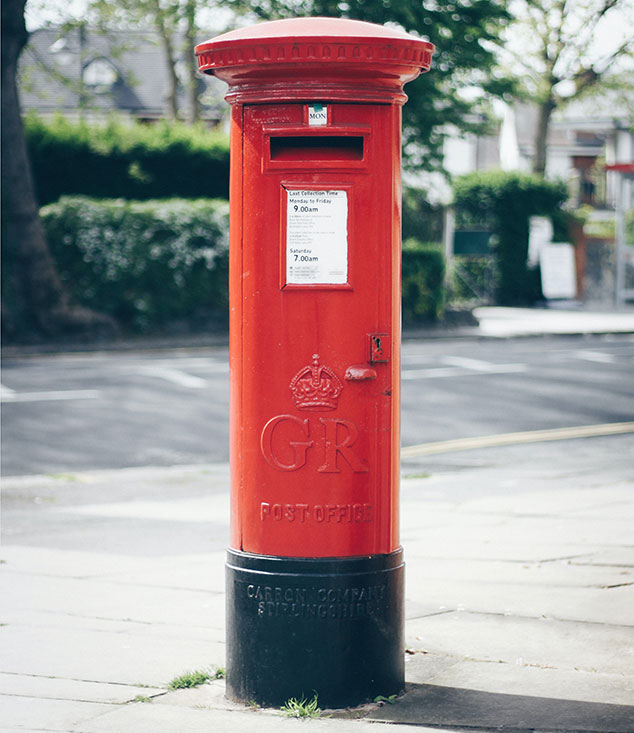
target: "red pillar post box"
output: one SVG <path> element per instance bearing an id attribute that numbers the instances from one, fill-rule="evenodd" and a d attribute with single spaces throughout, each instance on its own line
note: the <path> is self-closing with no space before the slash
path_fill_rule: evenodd
<path id="1" fill-rule="evenodd" d="M 229 83 L 227 99 L 232 106 L 230 207 L 231 541 L 227 564 L 227 693 L 232 699 L 278 705 L 291 697 L 318 695 L 321 705 L 344 706 L 403 690 L 403 562 L 398 533 L 400 318 L 400 133 L 403 84 L 429 68 L 433 45 L 409 35 L 364 22 L 327 18 L 305 18 L 265 23 L 225 34 L 195 48 L 200 69 Z"/>

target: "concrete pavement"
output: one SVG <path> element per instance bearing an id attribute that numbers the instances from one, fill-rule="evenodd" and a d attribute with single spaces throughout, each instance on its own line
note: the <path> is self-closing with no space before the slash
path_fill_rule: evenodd
<path id="1" fill-rule="evenodd" d="M 337 733 L 371 730 L 424 730 L 633 732 L 634 728 L 634 549 L 631 536 L 634 516 L 634 433 L 501 447 L 406 458 L 403 464 L 401 537 L 407 563 L 406 694 L 392 704 L 372 704 L 304 722 L 283 717 L 279 711 L 232 704 L 224 700 L 222 679 L 194 689 L 167 691 L 169 681 L 188 670 L 224 666 L 224 554 L 228 517 L 228 468 L 224 465 L 153 468 L 5 478 L 3 484 L 3 545 L 0 553 L 2 585 L 0 627 L 0 731 L 123 732 L 276 731 L 300 728 Z M 185 528 L 209 527 L 209 547 L 187 539 Z M 174 488 L 171 499 L 152 500 L 151 487 L 166 482 Z M 180 543 L 163 541 L 172 532 Z"/>
<path id="2" fill-rule="evenodd" d="M 478 329 L 481 335 L 492 337 L 504 337 L 543 334 L 570 334 L 619 333 L 634 333 L 634 309 L 630 307 L 619 310 L 604 310 L 594 309 L 590 306 L 579 307 L 575 309 L 563 305 L 543 309 L 530 308 L 483 307 L 474 309 L 474 315 L 479 321 Z"/>
<path id="3" fill-rule="evenodd" d="M 634 333 L 634 307 L 629 304 L 618 309 L 590 304 L 574 304 L 564 302 L 551 303 L 549 307 L 539 308 L 525 308 L 488 306 L 476 307 L 472 313 L 475 323 L 471 325 L 461 325 L 459 320 L 452 325 L 442 321 L 434 326 L 426 328 L 408 327 L 404 332 L 404 338 L 437 337 L 447 337 L 507 338 L 542 335 L 573 335 Z"/>

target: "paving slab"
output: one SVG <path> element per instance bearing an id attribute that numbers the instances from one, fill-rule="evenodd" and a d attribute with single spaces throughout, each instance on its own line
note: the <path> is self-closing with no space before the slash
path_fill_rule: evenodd
<path id="1" fill-rule="evenodd" d="M 105 634 L 114 634 L 153 638 L 174 638 L 183 640 L 196 641 L 202 638 L 212 642 L 224 642 L 224 623 L 215 618 L 224 606 L 224 601 L 215 608 L 210 607 L 216 625 L 203 627 L 190 624 L 149 623 L 128 618 L 122 619 L 90 616 L 47 610 L 16 612 L 7 612 L 3 613 L 4 624 L 12 629 L 21 630 L 43 629 L 52 633 L 77 631 L 82 633 Z"/>
<path id="2" fill-rule="evenodd" d="M 139 696 L 151 698 L 158 695 L 165 695 L 165 688 L 160 688 L 132 686 L 119 683 L 98 682 L 57 677 L 0 673 L 0 695 L 15 696 L 37 699 L 66 700 L 79 702 L 120 704 L 132 701 Z"/>
<path id="3" fill-rule="evenodd" d="M 571 560 L 571 564 L 587 565 L 591 565 L 603 567 L 608 566 L 618 567 L 630 570 L 634 570 L 634 546 L 604 549 L 600 551 L 594 552 L 590 555 Z"/>
<path id="4" fill-rule="evenodd" d="M 589 587 L 604 588 L 634 581 L 634 570 L 629 563 L 618 562 L 618 556 L 612 565 L 602 551 L 594 555 L 585 555 L 577 559 L 546 562 L 515 563 L 498 560 L 481 560 L 416 557 L 416 562 L 408 563 L 409 552 L 405 552 L 408 574 L 415 573 L 427 582 L 436 581 L 452 581 L 458 584 L 464 581 L 479 581 L 486 584 L 491 583 L 528 586 L 540 586 L 534 590 L 542 591 L 551 587 L 572 588 L 582 588 Z M 634 562 L 634 551 L 631 555 Z"/>
<path id="5" fill-rule="evenodd" d="M 410 620 L 406 628 L 406 643 L 410 650 L 427 652 L 464 659 L 556 669 L 590 671 L 602 674 L 631 675 L 634 667 L 634 633 L 631 627 L 564 621 L 546 618 L 524 618 L 499 614 L 483 614 L 464 611 L 456 611 Z"/>
<path id="6" fill-rule="evenodd" d="M 528 482 L 524 476 L 523 481 L 531 487 L 529 491 L 518 493 L 480 497 L 466 501 L 461 505 L 464 511 L 495 513 L 507 515 L 518 515 L 535 516 L 539 515 L 554 516 L 561 514 L 568 516 L 584 512 L 599 510 L 603 512 L 607 508 L 615 507 L 615 512 L 610 515 L 619 517 L 619 508 L 623 509 L 629 502 L 624 501 L 624 491 L 632 488 L 634 482 L 624 482 L 619 485 L 608 485 L 604 482 L 589 488 L 577 485 L 577 475 L 574 476 L 575 487 L 566 488 L 562 476 L 548 477 L 548 482 L 553 484 L 554 491 L 550 490 L 540 491 L 534 481 Z"/>
<path id="7" fill-rule="evenodd" d="M 427 654 L 406 655 L 406 679 L 413 684 L 429 684 L 485 692 L 500 693 L 542 698 L 550 697 L 575 701 L 591 702 L 630 706 L 634 704 L 634 679 L 631 675 L 588 671 L 555 669 L 543 666 L 532 666 L 494 662 L 474 661 Z"/>
<path id="8" fill-rule="evenodd" d="M 54 549 L 14 545 L 5 545 L 0 550 L 0 556 L 5 570 L 27 575 L 48 576 L 59 578 L 93 578 L 140 586 L 224 593 L 224 567 L 227 551 L 162 557 L 159 562 L 155 557 L 144 557 L 93 552 L 88 553 Z"/>
<path id="9" fill-rule="evenodd" d="M 127 495 L 135 501 L 142 497 L 151 499 L 159 494 L 164 494 L 162 488 L 177 489 L 180 495 L 190 497 L 194 495 L 209 497 L 211 493 L 226 494 L 229 487 L 229 465 L 225 463 L 214 464 L 134 467 L 117 469 L 100 469 L 47 474 L 3 476 L 3 492 L 7 492 L 7 499 L 11 505 L 15 503 L 45 507 L 52 502 L 57 505 L 95 504 L 95 497 L 101 497 L 101 502 L 106 501 L 111 494 L 110 488 L 115 480 L 117 487 L 117 501 Z"/>
<path id="10" fill-rule="evenodd" d="M 145 500 L 91 504 L 86 504 L 61 508 L 55 511 L 91 517 L 123 518 L 130 519 L 149 519 L 173 522 L 198 522 L 211 523 L 229 515 L 229 499 L 228 494 L 204 497 L 185 498 L 169 501 Z"/>
<path id="11" fill-rule="evenodd" d="M 0 723 L 0 730 L 11 731 L 51 731 L 62 733 L 89 730 L 88 721 L 96 719 L 100 716 L 118 709 L 118 705 L 100 703 L 50 699 L 35 697 L 6 696 L 2 695 L 0 701 L 2 712 Z"/>
<path id="12" fill-rule="evenodd" d="M 416 558 L 438 558 L 492 561 L 498 560 L 517 563 L 542 563 L 579 558 L 588 554 L 589 549 L 593 551 L 605 549 L 602 545 L 590 548 L 584 544 L 577 544 L 552 541 L 539 541 L 535 538 L 519 538 L 505 543 L 496 543 L 485 535 L 466 537 L 456 528 L 447 527 L 421 532 L 420 539 L 410 539 L 404 548 L 411 563 Z"/>
<path id="13" fill-rule="evenodd" d="M 634 585 L 616 588 L 594 588 L 550 587 L 546 593 L 534 586 L 506 582 L 484 581 L 476 576 L 468 580 L 429 580 L 423 573 L 419 573 L 412 561 L 407 577 L 408 598 L 438 610 L 455 609 L 484 613 L 503 614 L 507 616 L 521 616 L 629 626 L 634 634 Z"/>
<path id="14" fill-rule="evenodd" d="M 209 624 L 211 619 L 209 609 L 212 604 L 222 604 L 222 596 L 218 593 L 193 590 L 118 583 L 111 580 L 88 578 L 79 581 L 68 577 L 40 576 L 35 574 L 13 573 L 8 565 L 2 565 L 0 571 L 6 582 L 10 582 L 14 592 L 2 603 L 5 609 L 25 610 L 54 609 L 59 613 L 88 617 L 118 619 L 132 619 L 140 623 L 164 623 L 176 625 L 193 625 L 203 627 Z"/>
<path id="15" fill-rule="evenodd" d="M 151 635 L 111 631 L 105 632 L 88 629 L 23 628 L 14 625 L 0 628 L 0 643 L 3 649 L 2 671 L 16 674 L 46 676 L 125 684 L 131 686 L 146 685 L 164 687 L 175 677 L 187 671 L 224 665 L 224 643 L 211 641 L 208 635 L 202 634 L 196 639 L 173 635 L 169 637 L 161 628 Z"/>
<path id="16" fill-rule="evenodd" d="M 193 709 L 174 704 L 136 703 L 110 712 L 82 725 L 81 733 L 119 733 L 124 730 L 136 733 L 173 733 L 180 730 L 189 733 L 234 733 L 242 731 L 248 732 L 277 733 L 288 731 L 319 733 L 359 733 L 370 730 L 376 733 L 378 725 L 372 721 L 322 717 L 310 720 L 289 718 L 276 711 L 250 710 L 244 707 L 236 710 L 216 709 Z M 390 733 L 411 733 L 410 724 L 396 724 L 389 727 Z M 446 727 L 418 727 L 420 733 L 446 733 Z"/>
<path id="17" fill-rule="evenodd" d="M 406 696 L 395 705 L 384 707 L 369 715 L 368 719 L 384 722 L 428 726 L 440 725 L 452 728 L 488 731 L 565 731 L 585 732 L 608 731 L 612 733 L 631 733 L 634 725 L 634 708 L 613 704 L 556 699 L 551 696 L 543 697 L 486 692 L 477 690 L 431 684 L 411 685 Z"/>

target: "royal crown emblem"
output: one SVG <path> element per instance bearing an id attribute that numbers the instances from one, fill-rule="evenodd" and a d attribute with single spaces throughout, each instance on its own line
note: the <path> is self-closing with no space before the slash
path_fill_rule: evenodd
<path id="1" fill-rule="evenodd" d="M 331 410 L 336 409 L 339 395 L 343 389 L 343 385 L 333 370 L 326 366 L 319 364 L 319 355 L 313 354 L 313 364 L 302 368 L 293 378 L 290 383 L 293 398 L 298 409 L 307 410 Z"/>

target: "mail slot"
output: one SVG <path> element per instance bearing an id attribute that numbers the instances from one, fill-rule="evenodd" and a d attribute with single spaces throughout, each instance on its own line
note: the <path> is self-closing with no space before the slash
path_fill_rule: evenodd
<path id="1" fill-rule="evenodd" d="M 363 160 L 364 146 L 364 138 L 360 136 L 334 136 L 324 137 L 295 135 L 286 137 L 270 137 L 270 160 L 295 161 L 336 161 Z"/>
<path id="2" fill-rule="evenodd" d="M 200 69 L 229 83 L 227 99 L 232 106 L 230 208 L 231 538 L 227 562 L 227 694 L 231 699 L 279 705 L 289 698 L 317 695 L 321 705 L 345 706 L 403 690 L 403 562 L 398 529 L 400 381 L 400 139 L 403 84 L 429 68 L 433 45 L 406 34 L 359 21 L 312 18 L 270 22 L 225 34 L 195 48 Z"/>

